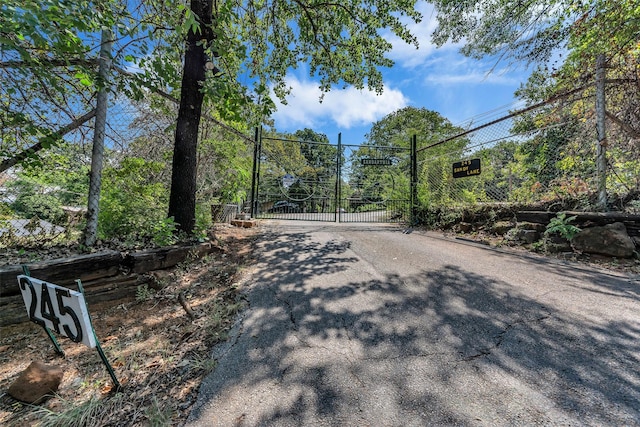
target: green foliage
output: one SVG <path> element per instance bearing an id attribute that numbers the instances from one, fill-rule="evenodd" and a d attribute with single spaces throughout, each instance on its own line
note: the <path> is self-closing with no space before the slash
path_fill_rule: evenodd
<path id="1" fill-rule="evenodd" d="M 268 201 L 290 200 L 305 206 L 306 212 L 313 212 L 326 208 L 327 199 L 335 192 L 335 172 L 337 153 L 337 147 L 326 144 L 326 136 L 314 132 L 307 129 L 293 134 L 265 134 L 262 143 L 262 151 L 264 158 L 260 165 L 260 199 Z M 295 179 L 291 186 L 285 187 L 282 182 L 282 178 L 287 174 L 292 175 Z M 322 144 L 308 143 L 315 140 Z"/>
<path id="2" fill-rule="evenodd" d="M 153 297 L 155 293 L 154 290 L 149 288 L 147 284 L 143 284 L 136 287 L 136 301 L 139 302 L 144 302 L 149 300 Z"/>
<path id="3" fill-rule="evenodd" d="M 409 24 L 423 19 L 415 8 L 416 0 L 394 0 L 383 2 L 356 1 L 349 4 L 320 2 L 301 2 L 296 0 L 225 2 L 194 0 L 190 4 L 156 1 L 123 3 L 111 0 L 97 4 L 85 1 L 49 0 L 43 2 L 10 0 L 0 7 L 0 56 L 4 66 L 0 68 L 3 84 L 0 88 L 2 134 L 21 134 L 22 138 L 12 138 L 10 146 L 0 146 L 0 157 L 11 157 L 68 122 L 68 117 L 91 111 L 93 98 L 87 94 L 106 84 L 96 76 L 95 60 L 100 46 L 100 34 L 103 29 L 112 30 L 114 42 L 110 80 L 119 93 L 125 93 L 129 98 L 139 100 L 148 96 L 148 89 L 161 91 L 171 96 L 188 93 L 190 87 L 205 95 L 204 111 L 215 111 L 217 117 L 227 120 L 248 122 L 250 126 L 266 122 L 276 105 L 271 98 L 272 94 L 284 101 L 288 91 L 287 76 L 290 70 L 306 65 L 311 75 L 318 78 L 320 89 L 327 91 L 336 86 L 368 87 L 380 93 L 383 88 L 381 68 L 393 66 L 393 61 L 386 56 L 393 46 L 388 40 L 388 32 L 417 47 L 417 39 L 409 32 Z M 229 149 L 232 145 L 220 146 L 226 153 L 219 159 L 243 159 L 243 164 L 226 161 L 216 195 L 186 195 L 185 209 L 192 210 L 196 200 L 203 201 L 215 196 L 236 201 L 246 196 L 244 184 L 250 179 L 250 167 L 246 167 L 247 156 L 235 156 Z M 191 51 L 204 52 L 213 65 L 211 78 L 189 81 L 182 87 L 181 63 L 185 55 L 185 41 L 190 34 L 199 40 Z M 173 174 L 174 184 L 187 181 L 195 170 L 195 157 L 189 154 L 187 175 Z M 191 227 L 194 214 L 181 211 L 175 216 L 183 222 L 179 227 Z M 122 224 L 123 220 L 111 200 L 106 200 L 110 211 L 107 216 Z M 198 136 L 194 130 L 182 143 L 195 148 Z M 213 8 L 212 16 L 205 16 L 202 12 Z M 122 72 L 136 66 L 137 73 Z M 4 123 L 14 123 L 7 132 Z M 103 229 L 103 235 L 116 231 Z M 106 192 L 107 199 L 117 197 Z M 53 141 L 45 140 L 46 149 Z M 190 181 L 185 187 L 196 188 Z"/>
<path id="4" fill-rule="evenodd" d="M 24 218 L 28 218 L 37 217 L 51 222 L 55 224 L 59 224 L 63 222 L 65 218 L 60 202 L 55 196 L 47 194 L 34 194 L 22 193 L 11 206 L 16 214 Z"/>
<path id="5" fill-rule="evenodd" d="M 213 224 L 213 220 L 211 214 L 211 209 L 210 204 L 204 203 L 199 203 L 196 207 L 196 223 L 193 236 L 200 241 L 204 241 L 208 239 L 208 232 Z"/>
<path id="6" fill-rule="evenodd" d="M 456 127 L 438 113 L 424 108 L 406 107 L 386 116 L 374 124 L 367 136 L 367 142 L 352 155 L 350 181 L 361 191 L 371 188 L 377 188 L 379 199 L 409 199 L 409 183 L 407 178 L 410 170 L 409 156 L 381 150 L 377 147 L 400 147 L 409 148 L 413 135 L 417 135 L 422 149 L 448 136 L 462 132 L 461 128 Z M 452 189 L 447 177 L 450 173 L 451 163 L 460 159 L 462 151 L 469 141 L 463 137 L 444 146 L 437 146 L 424 151 L 420 155 L 418 175 L 420 183 L 418 196 L 421 204 L 440 203 L 450 199 Z M 394 166 L 376 170 L 360 164 L 359 159 L 367 157 L 390 157 Z"/>
<path id="7" fill-rule="evenodd" d="M 161 220 L 152 224 L 152 242 L 158 246 L 169 246 L 174 244 L 178 242 L 177 235 L 177 227 L 172 217 L 168 217 Z"/>
<path id="8" fill-rule="evenodd" d="M 166 219 L 167 189 L 162 183 L 150 181 L 149 177 L 163 168 L 162 164 L 138 158 L 126 158 L 116 167 L 105 168 L 102 185 L 101 203 L 99 212 L 98 233 L 101 239 L 116 238 L 138 239 L 157 236 L 159 240 L 164 239 L 169 231 L 174 226 L 171 221 Z"/>
<path id="9" fill-rule="evenodd" d="M 370 204 L 365 204 L 359 205 L 356 207 L 355 212 L 368 212 L 377 211 L 381 209 L 384 209 L 384 206 L 380 204 L 374 203 L 368 203 Z"/>
<path id="10" fill-rule="evenodd" d="M 640 200 L 632 200 L 627 208 L 628 212 L 634 214 L 640 214 Z"/>
<path id="11" fill-rule="evenodd" d="M 251 176 L 253 157 L 253 147 L 244 141 L 240 141 L 237 137 L 230 137 L 212 129 L 208 129 L 209 135 L 202 140 L 198 148 L 200 163 L 198 174 L 199 187 L 196 195 L 198 202 L 207 202 L 215 197 L 229 203 L 240 202 L 246 197 L 247 191 L 251 184 Z"/>
<path id="12" fill-rule="evenodd" d="M 7 248 L 14 248 L 18 247 L 25 248 L 40 248 L 48 246 L 53 246 L 57 244 L 65 244 L 78 237 L 72 230 L 68 228 L 54 227 L 43 225 L 40 218 L 34 216 L 25 223 L 19 227 L 15 227 L 12 223 L 5 219 L 0 219 L 0 247 Z"/>
<path id="13" fill-rule="evenodd" d="M 517 95 L 530 103 L 544 101 L 557 94 L 563 98 L 563 102 L 525 117 L 532 129 L 544 129 L 566 121 L 574 134 L 559 135 L 564 129 L 547 129 L 530 145 L 528 155 L 531 165 L 542 167 L 539 182 L 544 185 L 557 177 L 558 169 L 577 166 L 584 169 L 593 162 L 594 155 L 585 156 L 584 151 L 571 146 L 572 139 L 577 145 L 588 146 L 584 141 L 595 140 L 593 81 L 598 55 L 606 55 L 606 113 L 614 123 L 614 129 L 608 128 L 607 142 L 611 148 L 614 144 L 626 145 L 630 138 L 637 139 L 640 116 L 635 100 L 638 99 L 637 68 L 640 50 L 637 40 L 640 33 L 640 8 L 635 0 L 594 0 L 580 1 L 548 0 L 527 3 L 504 0 L 462 1 L 435 0 L 438 25 L 432 38 L 439 46 L 449 41 L 464 41 L 463 53 L 475 58 L 508 58 L 513 61 L 540 64 L 526 83 L 518 90 Z M 638 152 L 629 146 L 626 153 Z M 568 160 L 558 165 L 558 159 Z M 566 99 L 567 93 L 576 95 Z"/>
<path id="14" fill-rule="evenodd" d="M 373 124 L 371 129 L 366 136 L 368 145 L 409 147 L 412 136 L 417 134 L 421 145 L 425 146 L 438 141 L 444 136 L 449 136 L 460 132 L 463 130 L 452 125 L 449 120 L 440 115 L 438 112 L 432 111 L 425 108 L 405 107 L 386 116 Z"/>
<path id="15" fill-rule="evenodd" d="M 4 66 L 0 68 L 0 79 L 3 83 L 0 87 L 0 121 L 2 125 L 0 143 L 0 160 L 11 157 L 38 142 L 42 143 L 42 148 L 48 149 L 61 141 L 52 134 L 71 121 L 68 117 L 79 116 L 91 110 L 91 97 L 87 96 L 87 88 L 95 84 L 94 57 L 100 40 L 96 36 L 104 26 L 109 28 L 115 21 L 115 3 L 101 3 L 99 13 L 95 12 L 97 6 L 94 2 L 61 0 L 26 1 L 6 0 L 0 7 L 0 61 Z"/>
<path id="16" fill-rule="evenodd" d="M 9 204 L 4 202 L 0 202 L 0 220 L 2 220 L 9 219 L 13 217 L 13 212 L 11 209 Z"/>
<path id="17" fill-rule="evenodd" d="M 417 210 L 418 223 L 423 224 L 430 228 L 437 229 L 447 229 L 460 222 L 463 220 L 465 213 L 464 209 L 459 207 L 449 207 L 441 205 L 432 205 L 430 206 L 420 206 Z"/>
<path id="18" fill-rule="evenodd" d="M 145 413 L 147 417 L 150 427 L 164 427 L 172 425 L 172 418 L 173 412 L 170 406 L 165 405 L 164 403 L 160 402 L 154 397 L 152 400 L 151 405 L 145 409 Z"/>
<path id="19" fill-rule="evenodd" d="M 567 217 L 565 212 L 557 213 L 556 217 L 552 218 L 547 226 L 545 231 L 545 235 L 548 236 L 554 234 L 560 235 L 563 238 L 570 241 L 575 235 L 581 231 L 579 228 L 571 224 L 576 218 L 576 216 Z"/>
<path id="20" fill-rule="evenodd" d="M 33 413 L 38 420 L 38 425 L 44 427 L 81 427 L 90 425 L 100 418 L 106 419 L 103 412 L 104 403 L 103 400 L 97 397 L 93 397 L 83 402 L 79 403 L 64 399 L 60 396 L 56 396 L 62 403 L 63 409 L 58 411 L 51 410 L 45 406 L 39 406 Z"/>
<path id="21" fill-rule="evenodd" d="M 446 0 L 434 0 L 437 11 L 438 26 L 433 34 L 433 41 L 440 46 L 449 41 L 456 42 L 464 41 L 462 52 L 470 57 L 479 58 L 499 54 L 521 61 L 542 63 L 549 59 L 557 49 L 569 48 L 572 57 L 588 56 L 607 51 L 618 54 L 634 45 L 640 24 L 637 19 L 640 9 L 634 0 L 623 0 L 614 2 L 607 0 L 592 0 L 579 2 L 560 0 L 546 0 L 541 2 L 517 3 L 507 0 L 491 0 L 458 2 Z"/>
<path id="22" fill-rule="evenodd" d="M 6 184 L 7 191 L 16 199 L 9 205 L 16 215 L 23 218 L 31 218 L 35 216 L 56 224 L 63 224 L 67 220 L 61 206 L 76 206 L 81 205 L 86 197 L 88 182 L 86 175 L 86 168 L 81 160 L 81 152 L 78 147 L 70 144 L 62 144 L 41 155 L 39 163 L 33 163 L 21 170 L 16 177 Z"/>

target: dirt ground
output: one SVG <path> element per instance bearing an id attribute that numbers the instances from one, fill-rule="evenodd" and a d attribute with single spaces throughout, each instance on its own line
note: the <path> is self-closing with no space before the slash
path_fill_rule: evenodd
<path id="1" fill-rule="evenodd" d="M 215 367 L 215 361 L 210 358 L 210 349 L 217 342 L 225 339 L 237 313 L 245 305 L 239 291 L 248 268 L 253 260 L 253 243 L 257 234 L 257 229 L 244 229 L 221 225 L 214 231 L 224 250 L 156 274 L 153 286 L 139 286 L 131 298 L 89 307 L 96 333 L 123 389 L 117 393 L 111 379 L 96 350 L 63 338 L 58 340 L 66 354 L 64 358 L 57 356 L 45 332 L 38 326 L 29 322 L 0 328 L 0 426 L 167 426 L 180 425 L 187 417 L 195 400 L 202 378 Z M 58 393 L 39 405 L 29 405 L 16 400 L 7 394 L 7 389 L 33 360 L 60 366 L 65 372 Z"/>
<path id="2" fill-rule="evenodd" d="M 218 226 L 214 231 L 224 250 L 155 274 L 154 286 L 139 286 L 136 294 L 129 299 L 89 306 L 98 338 L 123 388 L 117 393 L 97 352 L 63 338 L 60 342 L 67 357 L 58 357 L 44 331 L 32 322 L 0 328 L 0 426 L 178 426 L 185 421 L 195 400 L 202 378 L 215 367 L 215 360 L 210 359 L 210 349 L 217 342 L 224 340 L 244 302 L 239 291 L 254 260 L 253 245 L 260 230 Z M 57 394 L 40 405 L 30 405 L 17 401 L 6 393 L 10 385 L 32 361 L 40 361 L 60 366 L 66 372 Z M 580 256 L 571 260 L 629 273 L 640 273 L 640 263 L 637 259 L 619 260 Z M 489 237 L 480 235 L 446 234 L 450 237 L 467 239 L 497 247 L 507 246 L 501 241 L 492 241 Z M 511 247 L 508 249 L 526 252 L 525 248 Z"/>

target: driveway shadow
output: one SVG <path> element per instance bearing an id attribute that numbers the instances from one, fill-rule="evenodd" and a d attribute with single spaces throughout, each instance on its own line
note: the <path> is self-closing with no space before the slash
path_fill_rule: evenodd
<path id="1" fill-rule="evenodd" d="M 351 251 L 349 241 L 335 239 L 319 243 L 307 232 L 265 234 L 261 242 L 260 263 L 248 295 L 250 306 L 236 337 L 207 382 L 215 400 L 238 389 L 257 390 L 263 397 L 247 392 L 257 403 L 273 392 L 276 400 L 254 420 L 239 412 L 236 425 L 387 425 L 487 425 L 498 419 L 502 425 L 577 423 L 588 425 L 640 425 L 640 320 L 597 320 L 569 315 L 527 296 L 509 284 L 450 265 L 409 275 L 388 274 L 381 277 L 368 273 Z M 622 279 L 582 272 L 589 290 L 640 307 L 637 291 Z M 206 404 L 201 401 L 189 417 L 193 423 L 204 422 Z M 334 276 L 351 272 L 356 279 L 341 284 L 333 281 Z"/>

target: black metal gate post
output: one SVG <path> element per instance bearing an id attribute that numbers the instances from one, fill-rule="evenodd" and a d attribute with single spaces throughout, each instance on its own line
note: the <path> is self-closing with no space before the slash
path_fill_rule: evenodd
<path id="1" fill-rule="evenodd" d="M 342 150 L 341 133 L 339 133 L 338 136 L 337 159 L 336 164 L 337 164 L 336 187 L 336 203 L 335 216 L 337 221 L 340 222 L 341 220 L 341 193 L 342 159 Z"/>
<path id="2" fill-rule="evenodd" d="M 256 207 L 257 199 L 257 193 L 256 195 L 257 187 L 257 172 L 258 168 L 259 146 L 259 139 L 258 141 L 259 133 L 259 129 L 256 125 L 254 137 L 254 150 L 253 165 L 252 176 L 251 199 L 251 203 L 250 214 L 252 218 L 256 215 L 257 211 Z"/>
<path id="3" fill-rule="evenodd" d="M 417 222 L 417 211 L 417 187 L 418 183 L 417 160 L 417 136 L 414 134 L 411 140 L 411 154 L 410 152 L 411 160 L 410 158 L 411 166 L 411 175 L 410 180 L 411 180 L 410 213 L 410 225 L 414 226 Z"/>

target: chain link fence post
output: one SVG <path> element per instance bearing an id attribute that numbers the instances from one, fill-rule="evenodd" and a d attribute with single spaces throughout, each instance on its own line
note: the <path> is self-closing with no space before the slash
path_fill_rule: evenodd
<path id="1" fill-rule="evenodd" d="M 97 232 L 102 170 L 104 151 L 104 145 L 109 85 L 108 84 L 108 75 L 111 64 L 112 34 L 109 29 L 103 29 L 101 36 L 101 47 L 99 61 L 99 78 L 98 76 L 99 90 L 97 96 L 93 143 L 92 158 L 90 176 L 90 184 L 88 200 L 87 223 L 84 238 L 84 244 L 88 247 L 93 246 L 97 239 Z"/>
<path id="2" fill-rule="evenodd" d="M 606 72 L 605 67 L 606 59 L 604 54 L 598 54 L 596 64 L 596 117 L 597 139 L 597 155 L 596 160 L 598 191 L 598 197 L 597 208 L 603 211 L 607 211 L 607 190 L 606 186 L 607 178 L 607 165 L 606 150 L 607 144 L 605 123 L 606 119 L 605 81 L 606 77 Z"/>

